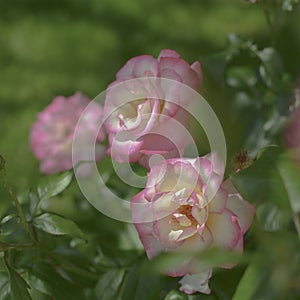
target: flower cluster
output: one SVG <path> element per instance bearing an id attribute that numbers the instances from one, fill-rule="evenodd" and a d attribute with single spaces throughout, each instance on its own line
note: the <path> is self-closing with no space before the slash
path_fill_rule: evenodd
<path id="1" fill-rule="evenodd" d="M 183 158 L 184 152 L 190 141 L 186 133 L 189 124 L 190 116 L 184 108 L 196 99 L 185 97 L 179 86 L 183 85 L 196 92 L 202 87 L 202 73 L 200 63 L 195 61 L 191 66 L 173 50 L 162 50 L 157 59 L 149 55 L 144 55 L 130 59 L 118 72 L 115 81 L 107 88 L 103 112 L 101 106 L 79 93 L 67 98 L 60 96 L 38 116 L 38 120 L 33 124 L 30 139 L 31 149 L 41 162 L 40 170 L 44 173 L 54 173 L 74 167 L 72 160 L 72 142 L 76 126 L 80 117 L 87 106 L 92 107 L 81 122 L 79 133 L 87 147 L 92 146 L 95 140 L 84 139 L 91 133 L 96 137 L 95 161 L 101 159 L 105 153 L 101 143 L 108 134 L 108 147 L 105 151 L 117 162 L 137 162 L 149 170 L 146 187 L 131 200 L 132 220 L 150 260 L 162 252 L 200 252 L 212 246 L 241 253 L 243 249 L 243 237 L 251 223 L 256 209 L 243 199 L 229 180 L 223 182 L 224 162 L 214 153 L 192 159 Z M 209 293 L 208 281 L 213 272 L 192 256 L 164 272 L 171 276 L 184 276 L 180 281 L 182 291 L 188 294 L 196 292 Z M 154 164 L 149 161 L 154 154 L 164 158 Z M 215 267 L 231 268 L 235 264 L 227 264 Z M 100 127 L 103 122 L 106 132 Z M 167 86 L 163 79 L 168 79 Z"/>

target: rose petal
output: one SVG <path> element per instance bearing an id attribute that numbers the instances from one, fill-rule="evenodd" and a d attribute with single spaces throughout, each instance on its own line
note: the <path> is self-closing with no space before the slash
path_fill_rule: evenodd
<path id="1" fill-rule="evenodd" d="M 182 79 L 182 82 L 188 85 L 192 88 L 196 90 L 200 87 L 199 79 L 196 73 L 190 66 L 187 62 L 182 59 L 178 58 L 168 57 L 161 57 L 159 64 L 160 72 L 162 72 L 166 69 L 171 69 L 175 71 Z"/>
<path id="2" fill-rule="evenodd" d="M 199 234 L 193 236 L 185 240 L 183 244 L 177 249 L 180 252 L 189 252 L 196 253 L 201 251 L 208 247 L 213 241 L 213 237 L 210 231 L 207 227 L 204 227 L 201 233 L 201 235 Z"/>
<path id="3" fill-rule="evenodd" d="M 214 244 L 219 247 L 226 249 L 233 249 L 236 245 L 240 238 L 241 234 L 241 230 L 237 220 L 236 216 L 232 214 L 229 210 L 225 209 L 222 214 L 210 214 L 208 220 L 206 224 L 210 230 L 213 236 L 214 240 Z"/>
<path id="4" fill-rule="evenodd" d="M 191 275 L 190 274 L 186 274 L 179 282 L 181 286 L 179 291 L 182 291 L 187 294 L 192 294 L 198 292 L 206 294 L 210 294 L 212 292 L 211 291 L 208 285 L 209 279 L 211 278 L 212 272 L 211 270 L 208 271 Z"/>
<path id="5" fill-rule="evenodd" d="M 201 66 L 199 62 L 197 61 L 195 61 L 191 66 L 191 67 L 195 72 L 196 73 L 200 83 L 200 87 L 202 86 L 203 78 Z"/>
<path id="6" fill-rule="evenodd" d="M 132 162 L 139 158 L 142 155 L 137 151 L 142 147 L 143 141 L 141 140 L 135 140 L 132 136 L 132 132 L 127 131 L 123 131 L 116 135 L 114 134 L 109 134 L 109 139 L 111 147 L 107 150 L 114 160 L 118 162 Z"/>
<path id="7" fill-rule="evenodd" d="M 146 74 L 147 71 L 151 72 L 152 76 L 157 76 L 158 69 L 158 65 L 157 60 L 150 55 L 140 55 L 142 56 L 135 57 L 127 61 L 127 62 L 118 72 L 116 76 L 117 81 L 118 80 L 125 80 L 130 79 L 136 77 L 141 77 L 150 76 Z"/>
<path id="8" fill-rule="evenodd" d="M 162 246 L 153 234 L 153 228 L 151 223 L 141 223 L 137 224 L 134 224 L 138 232 L 139 237 L 146 251 L 147 256 L 150 260 L 156 256 L 160 253 L 164 251 L 164 249 Z"/>
<path id="9" fill-rule="evenodd" d="M 211 201 L 209 201 L 209 211 L 212 213 L 219 213 L 219 214 L 223 212 L 226 206 L 228 196 L 228 192 L 225 189 L 221 188 L 220 188 L 217 193 Z"/>
<path id="10" fill-rule="evenodd" d="M 229 194 L 226 206 L 226 208 L 230 210 L 231 212 L 237 216 L 237 219 L 240 227 L 243 234 L 247 231 L 251 224 L 253 220 L 256 210 L 256 208 L 248 202 L 244 200 L 241 196 L 236 190 L 232 184 L 231 180 L 226 180 L 221 186 L 227 190 L 228 190 Z"/>
<path id="11" fill-rule="evenodd" d="M 172 221 L 171 217 L 166 217 L 164 218 L 154 222 L 153 227 L 154 234 L 157 239 L 158 239 L 160 243 L 166 250 L 175 249 L 183 243 L 184 241 L 180 240 L 179 242 L 177 239 L 183 232 L 182 227 L 176 222 Z"/>
<path id="12" fill-rule="evenodd" d="M 178 236 L 177 241 L 180 241 L 185 240 L 192 237 L 193 236 L 197 233 L 197 229 L 193 226 L 191 226 L 186 228 L 182 227 L 183 228 L 181 234 Z"/>
<path id="13" fill-rule="evenodd" d="M 158 60 L 159 62 L 162 57 L 167 57 L 180 58 L 180 56 L 176 51 L 169 49 L 163 49 L 160 53 L 158 57 Z"/>
<path id="14" fill-rule="evenodd" d="M 255 207 L 248 202 L 243 199 L 240 195 L 229 195 L 226 206 L 227 210 L 228 209 L 234 214 L 237 216 L 237 219 L 240 227 L 243 234 L 247 231 L 251 224 L 253 220 L 256 211 Z"/>
<path id="15" fill-rule="evenodd" d="M 206 208 L 200 208 L 197 206 L 193 206 L 192 209 L 191 213 L 192 215 L 199 225 L 204 225 L 207 219 L 207 212 Z"/>

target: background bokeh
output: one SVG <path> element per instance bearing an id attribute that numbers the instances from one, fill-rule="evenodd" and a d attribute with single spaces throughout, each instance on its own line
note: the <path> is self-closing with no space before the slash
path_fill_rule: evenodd
<path id="1" fill-rule="evenodd" d="M 268 6 L 294 4 L 297 0 L 260 0 L 258 5 L 244 0 L 19 0 L 10 1 L 0 0 L 0 153 L 6 160 L 7 177 L 27 213 L 38 187 L 52 187 L 52 194 L 42 201 L 48 212 L 55 212 L 76 222 L 89 242 L 81 245 L 77 240 L 38 232 L 42 245 L 49 252 L 12 249 L 9 263 L 23 274 L 24 267 L 32 275 L 33 266 L 49 261 L 56 269 L 58 261 L 74 263 L 69 274 L 76 284 L 69 285 L 60 273 L 49 274 L 50 292 L 49 297 L 32 288 L 33 299 L 83 299 L 80 289 L 91 293 L 90 299 L 94 299 L 94 287 L 97 281 L 96 294 L 103 300 L 102 293 L 111 289 L 101 285 L 113 274 L 111 283 L 112 291 L 120 287 L 114 278 L 130 269 L 129 283 L 140 282 L 137 299 L 144 299 L 144 294 L 164 296 L 171 289 L 178 289 L 177 280 L 155 274 L 152 278 L 148 267 L 140 274 L 136 270 L 146 259 L 133 226 L 108 218 L 92 207 L 79 191 L 75 179 L 68 187 L 69 181 L 61 189 L 53 184 L 61 177 L 45 177 L 38 172 L 39 164 L 29 149 L 30 128 L 36 117 L 57 95 L 70 96 L 78 90 L 93 99 L 113 81 L 116 73 L 129 58 L 143 54 L 158 55 L 163 48 L 175 49 L 188 62 L 199 60 L 202 65 L 204 77 L 203 95 L 215 111 L 224 129 L 228 150 L 229 172 L 249 165 L 252 161 L 246 152 L 238 152 L 246 148 L 254 159 L 259 150 L 270 144 L 282 144 L 282 135 L 292 99 L 292 92 L 300 73 L 300 4 L 291 12 L 280 11 L 274 27 L 267 26 Z M 299 242 L 291 216 L 297 217 L 298 210 L 292 211 L 289 202 L 293 199 L 298 206 L 299 196 L 292 188 L 299 185 L 299 170 L 289 173 L 295 166 L 286 156 L 269 148 L 259 161 L 249 168 L 233 176 L 243 196 L 258 207 L 257 217 L 246 240 L 246 253 L 255 253 L 252 265 L 238 289 L 237 297 L 248 295 L 249 300 L 258 290 L 256 299 L 297 299 L 299 295 Z M 197 294 L 193 299 L 230 299 L 246 268 L 243 264 L 231 270 L 217 270 L 211 283 L 214 295 L 210 298 Z M 21 243 L 25 235 L 19 230 L 20 224 L 12 214 L 16 213 L 12 200 L 0 181 L 0 223 L 9 223 L 1 234 L 11 243 Z M 108 186 L 120 196 L 129 200 L 138 191 L 127 186 L 114 176 L 110 159 L 107 157 L 98 164 L 101 173 L 109 172 Z M 195 125 L 192 129 L 201 154 L 207 154 L 208 150 L 199 128 Z M 2 288 L 9 279 L 6 268 L 0 259 L 0 299 L 6 299 Z M 49 273 L 47 268 L 32 282 L 39 283 L 44 274 Z M 240 153 L 237 165 L 230 164 L 236 153 Z M 293 198 L 289 194 L 285 182 L 289 183 Z M 288 176 L 282 178 L 278 165 Z M 58 255 L 49 260 L 48 253 Z M 127 292 L 132 292 L 132 286 L 128 284 Z M 30 199 L 28 191 L 33 187 Z M 10 234 L 11 227 L 16 233 Z"/>
<path id="2" fill-rule="evenodd" d="M 102 91 L 112 82 L 117 71 L 129 58 L 145 53 L 157 56 L 161 49 L 170 48 L 179 52 L 183 58 L 191 62 L 197 59 L 202 63 L 205 74 L 204 94 L 214 107 L 224 127 L 226 134 L 230 133 L 232 150 L 238 149 L 243 131 L 243 117 L 231 115 L 232 98 L 222 91 L 222 83 L 214 79 L 205 63 L 207 58 L 223 50 L 227 44 L 227 36 L 232 33 L 255 41 L 260 48 L 271 43 L 280 51 L 285 67 L 295 78 L 300 65 L 299 7 L 286 15 L 276 35 L 271 35 L 262 10 L 257 6 L 241 0 L 192 0 L 188 1 L 170 0 L 163 1 L 155 0 L 140 1 L 136 0 L 77 0 L 73 1 L 69 0 L 17 0 L 0 2 L 0 130 L 1 134 L 0 151 L 7 161 L 8 177 L 18 192 L 35 185 L 39 177 L 37 161 L 30 152 L 28 142 L 29 131 L 37 113 L 50 103 L 54 96 L 61 94 L 67 96 L 79 90 L 92 98 Z M 1 185 L 0 195 L 2 206 L 8 197 Z"/>

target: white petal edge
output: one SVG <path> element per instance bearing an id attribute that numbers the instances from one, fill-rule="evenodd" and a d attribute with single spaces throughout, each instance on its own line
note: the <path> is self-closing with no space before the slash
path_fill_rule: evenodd
<path id="1" fill-rule="evenodd" d="M 212 272 L 211 270 L 208 271 L 199 273 L 191 275 L 187 273 L 179 282 L 181 286 L 179 290 L 187 294 L 192 294 L 198 292 L 206 294 L 210 294 L 212 292 L 211 291 L 208 285 L 209 279 L 211 278 Z"/>

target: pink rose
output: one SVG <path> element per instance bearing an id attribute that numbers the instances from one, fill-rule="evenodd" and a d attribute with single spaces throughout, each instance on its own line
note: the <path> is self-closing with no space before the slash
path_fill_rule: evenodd
<path id="1" fill-rule="evenodd" d="M 146 188 L 133 198 L 131 204 L 133 221 L 148 257 L 151 259 L 160 253 L 167 251 L 190 252 L 200 252 L 209 247 L 214 246 L 225 250 L 243 252 L 243 236 L 249 227 L 255 214 L 255 208 L 241 197 L 229 180 L 221 184 L 224 168 L 223 164 L 214 153 L 195 159 L 169 159 L 164 163 L 158 164 L 150 169 Z M 187 293 L 201 292 L 209 293 L 208 281 L 211 275 L 211 270 L 191 258 L 167 271 L 169 276 L 184 276 L 181 282 L 181 290 Z M 218 267 L 231 268 L 235 264 L 226 264 Z"/>
<path id="2" fill-rule="evenodd" d="M 300 165 L 300 105 L 295 111 L 292 116 L 289 123 L 285 133 L 285 139 L 287 147 L 291 149 L 295 158 L 299 165 Z"/>
<path id="3" fill-rule="evenodd" d="M 182 127 L 188 125 L 188 114 L 178 103 L 184 106 L 188 104 L 190 99 L 179 99 L 179 84 L 184 84 L 196 90 L 200 88 L 202 81 L 202 74 L 199 62 L 194 62 L 191 66 L 184 60 L 180 58 L 179 54 L 172 50 L 162 50 L 157 60 L 148 54 L 132 58 L 123 66 L 116 76 L 116 81 L 111 84 L 107 90 L 104 109 L 105 126 L 109 136 L 109 147 L 108 152 L 117 162 L 138 162 L 147 167 L 150 156 L 154 154 L 159 154 L 165 157 L 178 157 L 184 150 L 188 143 L 185 131 Z M 171 79 L 169 84 L 162 83 L 160 78 Z"/>
<path id="4" fill-rule="evenodd" d="M 85 141 L 86 145 L 91 147 L 95 146 L 96 160 L 101 159 L 105 153 L 104 147 L 99 144 L 105 137 L 105 133 L 101 129 L 98 133 L 99 127 L 99 120 L 102 116 L 102 107 L 96 103 L 91 103 L 89 98 L 78 92 L 72 96 L 68 97 L 60 96 L 54 98 L 53 102 L 40 113 L 36 122 L 32 125 L 30 137 L 30 147 L 36 157 L 41 161 L 40 170 L 42 173 L 49 174 L 67 170 L 73 168 L 72 155 L 72 145 L 75 128 L 80 117 L 85 108 L 89 105 L 88 117 L 84 121 L 84 126 L 79 129 L 83 137 L 93 132 L 96 137 L 96 145 L 91 141 Z"/>

